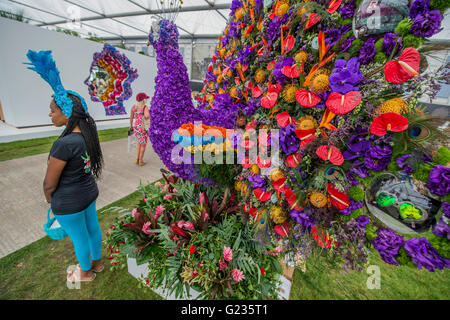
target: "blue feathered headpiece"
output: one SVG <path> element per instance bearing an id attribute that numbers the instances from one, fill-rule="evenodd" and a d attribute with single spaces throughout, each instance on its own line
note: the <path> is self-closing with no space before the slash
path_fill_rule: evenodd
<path id="1" fill-rule="evenodd" d="M 23 63 L 33 66 L 27 68 L 38 73 L 52 88 L 54 92 L 52 96 L 55 100 L 56 104 L 60 107 L 64 115 L 68 117 L 72 116 L 73 103 L 71 99 L 69 98 L 68 93 L 72 94 L 80 98 L 83 107 L 86 113 L 88 113 L 86 101 L 79 95 L 75 92 L 65 89 L 62 84 L 60 79 L 59 72 L 53 59 L 51 51 L 41 51 L 37 52 L 32 50 L 28 50 L 27 57 L 31 63 Z"/>

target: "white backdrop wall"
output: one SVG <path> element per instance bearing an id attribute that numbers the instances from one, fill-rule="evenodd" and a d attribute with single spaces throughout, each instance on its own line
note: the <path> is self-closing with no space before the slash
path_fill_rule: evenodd
<path id="1" fill-rule="evenodd" d="M 26 54 L 29 49 L 37 51 L 51 49 L 65 89 L 76 91 L 86 100 L 89 112 L 95 120 L 108 120 L 128 118 L 130 115 L 112 116 L 106 116 L 103 104 L 99 102 L 93 102 L 89 95 L 87 86 L 83 83 L 88 76 L 94 53 L 103 50 L 103 44 L 52 31 L 4 18 L 0 18 L 0 99 L 6 123 L 18 127 L 48 125 L 52 124 L 48 116 L 50 103 L 53 92 L 50 86 L 36 73 L 28 69 L 23 63 L 27 61 Z M 132 97 L 123 103 L 128 113 L 135 102 L 136 93 L 144 92 L 152 98 L 154 91 L 154 80 L 157 72 L 156 59 L 126 50 L 117 49 L 131 60 L 131 67 L 138 70 L 138 78 L 132 82 L 131 86 L 133 93 Z"/>

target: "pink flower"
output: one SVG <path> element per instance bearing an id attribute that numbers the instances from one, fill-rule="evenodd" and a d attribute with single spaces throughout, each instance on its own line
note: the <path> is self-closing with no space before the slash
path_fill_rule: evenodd
<path id="1" fill-rule="evenodd" d="M 224 270 L 227 266 L 228 265 L 224 262 L 220 262 L 220 271 Z"/>
<path id="2" fill-rule="evenodd" d="M 192 222 L 187 222 L 184 224 L 184 228 L 194 230 L 194 226 Z"/>
<path id="3" fill-rule="evenodd" d="M 152 233 L 152 232 L 148 230 L 151 230 L 151 223 L 149 222 L 147 222 L 143 225 L 142 230 L 143 232 L 148 235 Z"/>
<path id="4" fill-rule="evenodd" d="M 239 282 L 246 278 L 245 277 L 242 271 L 236 268 L 232 270 L 232 276 L 234 281 Z"/>
<path id="5" fill-rule="evenodd" d="M 163 186 L 161 182 L 157 182 L 156 184 L 155 182 L 155 186 L 159 186 L 158 187 L 162 188 Z"/>
<path id="6" fill-rule="evenodd" d="M 170 194 L 166 194 L 168 195 L 165 195 L 163 199 L 166 200 L 170 200 L 172 197 L 172 195 Z"/>
<path id="7" fill-rule="evenodd" d="M 134 208 L 132 211 L 132 216 L 135 220 L 136 218 L 137 212 L 137 208 Z"/>
<path id="8" fill-rule="evenodd" d="M 163 191 L 167 191 L 167 189 L 169 185 L 166 183 L 163 188 Z"/>
<path id="9" fill-rule="evenodd" d="M 173 193 L 178 193 L 178 190 L 175 188 L 173 188 Z"/>
<path id="10" fill-rule="evenodd" d="M 228 247 L 224 247 L 223 254 L 224 259 L 229 262 L 230 261 L 232 260 L 232 249 Z"/>
<path id="11" fill-rule="evenodd" d="M 158 219 L 161 215 L 164 212 L 165 208 L 164 206 L 160 204 L 160 205 L 157 206 L 155 210 L 155 219 Z"/>

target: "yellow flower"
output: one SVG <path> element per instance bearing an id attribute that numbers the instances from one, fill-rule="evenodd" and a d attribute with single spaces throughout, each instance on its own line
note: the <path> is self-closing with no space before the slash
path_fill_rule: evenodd
<path id="1" fill-rule="evenodd" d="M 326 195 L 323 194 L 318 192 L 313 192 L 310 197 L 310 201 L 312 205 L 318 208 L 320 208 L 324 207 L 327 203 L 327 199 Z"/>
<path id="2" fill-rule="evenodd" d="M 270 209 L 270 216 L 273 221 L 278 224 L 280 224 L 286 221 L 288 217 L 287 216 L 286 212 L 283 211 L 280 207 L 276 206 L 272 206 Z"/>
<path id="3" fill-rule="evenodd" d="M 408 103 L 404 100 L 400 98 L 394 98 L 384 102 L 377 110 L 379 114 L 391 112 L 401 114 L 403 114 L 407 112 L 409 108 Z"/>
<path id="4" fill-rule="evenodd" d="M 282 4 L 278 7 L 277 14 L 280 20 L 284 15 L 284 14 L 288 12 L 289 8 L 289 4 L 288 3 L 284 3 Z"/>
<path id="5" fill-rule="evenodd" d="M 301 64 L 302 62 L 306 62 L 308 58 L 308 53 L 307 53 L 304 51 L 299 51 L 295 54 L 294 58 L 297 62 Z"/>
<path id="6" fill-rule="evenodd" d="M 220 73 L 220 75 L 218 75 L 217 79 L 217 83 L 222 83 L 223 79 L 223 77 Z"/>
<path id="7" fill-rule="evenodd" d="M 264 82 L 266 77 L 265 73 L 263 69 L 260 68 L 256 70 L 255 75 L 255 81 L 258 83 L 262 83 Z"/>
<path id="8" fill-rule="evenodd" d="M 227 77 L 230 78 L 232 77 L 233 73 L 231 69 L 227 71 Z"/>
<path id="9" fill-rule="evenodd" d="M 250 168 L 250 173 L 251 171 L 252 175 L 258 175 L 260 172 L 260 168 L 255 164 L 253 164 Z"/>
<path id="10" fill-rule="evenodd" d="M 229 93 L 231 97 L 236 98 L 238 97 L 238 93 L 236 87 L 233 87 L 231 88 Z"/>
<path id="11" fill-rule="evenodd" d="M 288 85 L 287 84 L 282 92 L 282 96 L 284 100 L 288 103 L 292 103 L 296 101 L 296 93 L 298 89 L 297 85 L 289 84 Z"/>
<path id="12" fill-rule="evenodd" d="M 243 8 L 238 8 L 235 12 L 235 16 L 237 20 L 241 20 L 244 17 L 245 11 Z"/>
<path id="13" fill-rule="evenodd" d="M 243 183 L 240 181 L 236 181 L 235 184 L 235 190 L 237 191 L 241 191 Z"/>
<path id="14" fill-rule="evenodd" d="M 284 173 L 279 169 L 278 168 L 276 169 L 272 169 L 270 172 L 270 177 L 272 181 L 276 181 L 280 179 L 285 177 Z"/>
<path id="15" fill-rule="evenodd" d="M 323 74 L 318 74 L 314 79 L 312 85 L 312 90 L 317 93 L 321 93 L 327 90 L 328 90 L 329 84 L 329 79 L 327 75 Z"/>
<path id="16" fill-rule="evenodd" d="M 308 130 L 312 129 L 317 128 L 317 121 L 311 116 L 307 115 L 305 116 L 304 116 L 295 121 L 296 125 L 296 129 L 301 130 Z"/>

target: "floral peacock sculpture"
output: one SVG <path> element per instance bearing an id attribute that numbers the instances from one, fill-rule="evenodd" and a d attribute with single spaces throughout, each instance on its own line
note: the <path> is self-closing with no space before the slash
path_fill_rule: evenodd
<path id="1" fill-rule="evenodd" d="M 197 182 L 213 183 L 218 180 L 209 164 L 174 163 L 173 150 L 188 153 L 191 160 L 199 153 L 233 152 L 240 147 L 245 151 L 236 154 L 237 163 L 229 171 L 244 214 L 262 234 L 283 242 L 284 249 L 299 261 L 307 258 L 313 247 L 321 247 L 340 257 L 347 268 L 360 270 L 367 263 L 368 248 L 374 247 L 385 262 L 396 265 L 409 264 L 432 271 L 450 267 L 450 177 L 448 140 L 438 128 L 440 120 L 426 113 L 418 100 L 423 94 L 433 97 L 442 81 L 450 78 L 443 67 L 428 74 L 426 55 L 434 49 L 425 40 L 441 30 L 441 22 L 449 2 L 433 0 L 383 0 L 379 1 L 361 0 L 233 0 L 228 23 L 212 58 L 197 109 L 192 105 L 186 68 L 178 51 L 176 26 L 169 20 L 160 20 L 148 38 L 157 52 L 158 73 L 151 111 L 152 123 L 149 134 L 155 150 L 169 169 L 179 176 Z M 225 129 L 235 129 L 230 136 Z"/>

